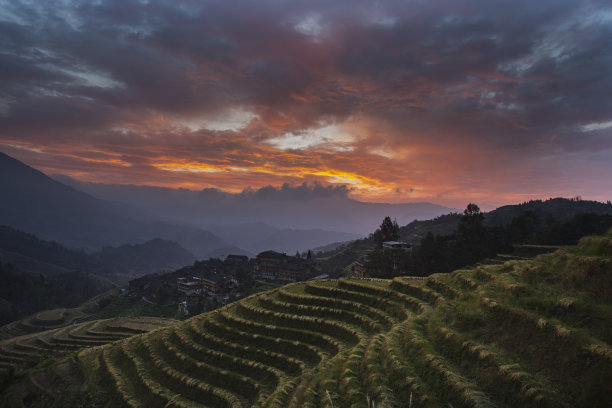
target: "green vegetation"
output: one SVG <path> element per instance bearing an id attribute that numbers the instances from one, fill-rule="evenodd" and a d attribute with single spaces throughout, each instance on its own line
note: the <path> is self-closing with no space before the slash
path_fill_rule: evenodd
<path id="1" fill-rule="evenodd" d="M 31 373 L 30 367 L 45 367 L 54 365 L 58 358 L 84 348 L 99 346 L 116 340 L 123 339 L 171 324 L 176 321 L 170 319 L 141 317 L 135 318 L 121 318 L 98 320 L 83 323 L 67 325 L 59 328 L 37 332 L 0 341 L 0 381 L 10 382 L 13 376 L 23 373 Z M 62 309 L 39 313 L 36 317 L 42 320 L 46 324 L 55 321 L 58 325 L 62 323 L 69 311 Z M 35 374 L 35 377 L 42 374 Z"/>
<path id="2" fill-rule="evenodd" d="M 0 249 L 13 253 L 17 253 L 30 258 L 71 270 L 98 270 L 101 265 L 94 259 L 86 253 L 80 251 L 70 250 L 55 242 L 42 240 L 34 235 L 23 232 L 8 226 L 0 225 Z"/>
<path id="3" fill-rule="evenodd" d="M 418 278 L 322 280 L 291 284 L 254 295 L 220 309 L 148 333 L 101 345 L 117 333 L 134 333 L 101 321 L 63 328 L 45 337 L 38 335 L 36 348 L 52 342 L 67 347 L 76 342 L 88 342 L 93 346 L 73 355 L 72 363 L 79 375 L 63 382 L 65 391 L 61 396 L 41 391 L 54 377 L 63 361 L 16 379 L 4 394 L 8 406 L 18 406 L 26 396 L 32 406 L 74 405 L 146 407 L 150 406 L 213 407 L 383 407 L 607 407 L 612 393 L 612 269 L 612 230 L 609 235 L 583 238 L 578 245 L 540 256 L 534 260 L 509 259 L 500 263 Z M 13 347 L 7 361 L 32 351 Z M 37 382 L 39 393 L 32 392 L 32 382 Z"/>
<path id="4" fill-rule="evenodd" d="M 376 231 L 366 238 L 354 241 L 329 252 L 317 254 L 317 261 L 330 277 L 353 275 L 352 263 L 360 259 L 362 263 L 369 258 L 367 275 L 371 277 L 388 278 L 402 275 L 427 276 L 433 273 L 445 273 L 500 254 L 508 254 L 531 257 L 543 252 L 540 247 L 530 252 L 524 245 L 548 246 L 575 245 L 580 237 L 587 235 L 602 234 L 612 227 L 612 204 L 577 199 L 554 198 L 544 201 L 539 200 L 501 207 L 487 213 L 481 213 L 477 205 L 470 203 L 463 214 L 453 213 L 422 221 L 417 220 L 398 228 L 387 216 Z M 414 246 L 412 253 L 391 253 L 380 248 L 381 241 L 398 239 Z"/>
<path id="5" fill-rule="evenodd" d="M 67 272 L 52 276 L 35 275 L 23 272 L 14 271 L 10 264 L 4 264 L 0 263 L 0 313 L 0 325 L 7 323 L 39 311 L 61 307 L 74 307 L 101 293 L 109 290 L 113 285 L 101 281 L 95 276 L 79 272 Z"/>
<path id="6" fill-rule="evenodd" d="M 407 252 L 378 248 L 369 253 L 369 260 L 366 264 L 367 275 L 371 277 L 390 278 L 400 275 L 427 276 L 433 273 L 446 273 L 478 262 L 492 264 L 501 263 L 499 258 L 511 254 L 517 257 L 523 256 L 532 257 L 540 253 L 551 251 L 542 246 L 576 244 L 579 237 L 590 234 L 602 234 L 612 226 L 612 214 L 581 213 L 566 221 L 550 218 L 543 219 L 541 214 L 533 211 L 528 211 L 514 218 L 511 223 L 503 226 L 495 226 L 487 225 L 488 216 L 481 212 L 475 204 L 469 203 L 452 233 L 444 235 L 434 235 L 430 230 L 412 252 Z M 374 235 L 380 235 L 384 224 Z M 494 210 L 492 219 L 499 219 Z M 569 201 L 577 205 L 583 202 Z M 553 205 L 558 200 L 551 200 Z M 608 205 L 597 203 L 604 207 Z"/>
<path id="7" fill-rule="evenodd" d="M 395 220 L 392 221 L 389 216 L 386 216 L 378 229 L 373 233 L 373 238 L 377 245 L 381 246 L 383 241 L 395 241 L 399 239 L 399 226 Z"/>
<path id="8" fill-rule="evenodd" d="M 63 327 L 83 322 L 120 317 L 150 317 L 169 318 L 181 320 L 185 320 L 185 315 L 177 310 L 176 304 L 162 305 L 146 302 L 139 298 L 122 296 L 117 288 L 94 297 L 76 308 L 60 308 L 42 311 L 0 327 L 0 340 L 6 340 L 15 337 Z"/>

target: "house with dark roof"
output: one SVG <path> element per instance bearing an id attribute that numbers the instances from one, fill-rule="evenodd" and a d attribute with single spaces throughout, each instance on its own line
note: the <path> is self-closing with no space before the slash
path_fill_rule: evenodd
<path id="1" fill-rule="evenodd" d="M 306 279 L 309 272 L 308 261 L 300 258 L 269 250 L 261 253 L 255 258 L 254 275 L 255 279 L 272 280 L 295 281 Z"/>

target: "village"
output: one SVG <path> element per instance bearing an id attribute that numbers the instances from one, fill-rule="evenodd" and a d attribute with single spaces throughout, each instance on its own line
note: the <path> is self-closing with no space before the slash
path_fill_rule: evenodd
<path id="1" fill-rule="evenodd" d="M 302 256 L 298 253 L 294 256 L 270 250 L 262 252 L 252 259 L 243 255 L 228 255 L 224 260 L 213 258 L 202 261 L 197 261 L 192 265 L 173 271 L 149 274 L 130 281 L 127 289 L 124 290 L 124 296 L 137 297 L 148 303 L 164 305 L 175 304 L 185 316 L 191 316 L 227 304 L 252 293 L 257 285 L 271 286 L 306 280 L 327 278 L 327 275 L 321 275 L 309 253 Z"/>

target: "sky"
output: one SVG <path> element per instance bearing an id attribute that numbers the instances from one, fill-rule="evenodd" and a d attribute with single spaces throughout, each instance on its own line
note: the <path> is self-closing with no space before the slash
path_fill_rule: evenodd
<path id="1" fill-rule="evenodd" d="M 553 0 L 300 1 L 90 0 L 0 0 L 0 150 L 48 174 L 64 174 L 79 180 L 102 183 L 149 185 L 195 189 L 214 188 L 237 193 L 244 189 L 309 183 L 346 188 L 356 200 L 394 203 L 427 201 L 458 208 L 475 201 L 485 209 L 532 199 L 576 195 L 601 201 L 612 198 L 612 5 L 609 1 Z"/>

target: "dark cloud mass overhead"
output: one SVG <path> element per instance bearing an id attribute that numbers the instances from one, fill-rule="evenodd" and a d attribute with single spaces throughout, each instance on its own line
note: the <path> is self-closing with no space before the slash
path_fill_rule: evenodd
<path id="1" fill-rule="evenodd" d="M 492 1 L 483 0 L 381 1 L 163 1 L 159 0 L 7 1 L 0 1 L 0 150 L 48 173 L 62 173 L 84 181 L 202 189 L 214 188 L 230 192 L 255 191 L 264 186 L 309 185 L 322 193 L 347 194 L 360 200 L 394 202 L 431 201 L 460 208 L 469 200 L 489 206 L 535 198 L 576 195 L 599 200 L 610 199 L 612 166 L 612 7 L 609 2 L 592 0 Z"/>

